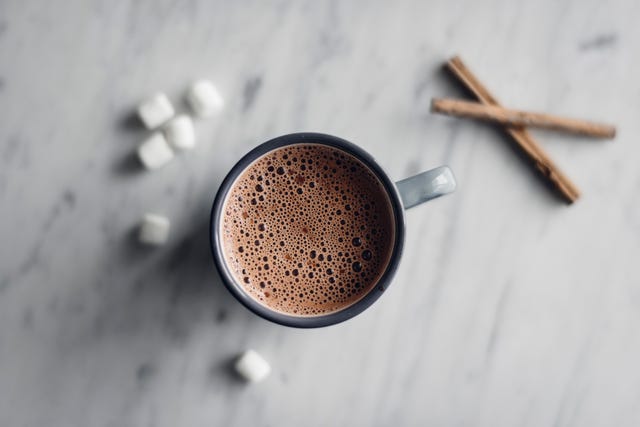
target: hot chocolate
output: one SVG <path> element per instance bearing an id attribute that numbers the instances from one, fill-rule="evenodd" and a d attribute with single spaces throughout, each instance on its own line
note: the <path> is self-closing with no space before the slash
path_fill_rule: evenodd
<path id="1" fill-rule="evenodd" d="M 235 279 L 251 297 L 273 310 L 295 316 L 316 316 L 336 312 L 357 302 L 374 287 L 387 268 L 394 247 L 395 235 L 395 217 L 387 192 L 380 180 L 362 161 L 338 148 L 320 144 L 295 144 L 273 150 L 254 161 L 233 183 L 224 203 L 221 226 L 223 252 L 226 263 Z"/>

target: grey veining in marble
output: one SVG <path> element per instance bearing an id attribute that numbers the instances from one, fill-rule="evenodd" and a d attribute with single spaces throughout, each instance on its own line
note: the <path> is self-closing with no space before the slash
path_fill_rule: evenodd
<path id="1" fill-rule="evenodd" d="M 0 5 L 0 426 L 299 426 L 640 426 L 640 87 L 640 3 L 632 0 L 354 1 L 4 1 Z M 458 179 L 458 192 L 408 211 L 406 253 L 393 285 L 373 307 L 347 323 L 320 330 L 292 330 L 262 321 L 237 304 L 221 285 L 209 256 L 206 227 L 211 201 L 224 174 L 242 154 L 269 137 L 302 130 L 337 134 L 366 148 L 396 180 L 447 163 Z M 620 128 L 615 142 L 593 141 L 546 132 L 534 132 L 559 165 L 581 188 L 584 197 L 570 208 L 557 201 L 491 126 L 428 114 L 431 97 L 463 95 L 440 69 L 441 62 L 458 52 L 505 105 L 614 122 Z M 197 123 L 199 146 L 155 173 L 142 173 L 132 156 L 145 133 L 132 118 L 133 107 L 146 95 L 162 89 L 184 111 L 181 99 L 188 82 L 201 76 L 214 80 L 229 102 L 222 117 Z M 273 375 L 256 386 L 244 386 L 228 370 L 234 356 L 250 346 L 272 361 Z M 157 251 L 137 246 L 134 228 L 145 211 L 162 212 L 173 219 L 170 243 Z"/>

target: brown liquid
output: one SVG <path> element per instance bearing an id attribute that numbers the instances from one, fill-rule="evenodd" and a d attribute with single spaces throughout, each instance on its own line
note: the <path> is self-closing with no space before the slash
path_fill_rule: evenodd
<path id="1" fill-rule="evenodd" d="M 221 227 L 224 257 L 234 277 L 251 297 L 269 308 L 289 315 L 310 316 L 326 314 L 344 309 L 360 299 L 375 286 L 387 267 L 394 246 L 395 230 L 394 215 L 387 193 L 379 179 L 361 161 L 339 149 L 319 144 L 296 144 L 277 149 L 260 157 L 239 176 L 230 190 L 224 205 Z"/>

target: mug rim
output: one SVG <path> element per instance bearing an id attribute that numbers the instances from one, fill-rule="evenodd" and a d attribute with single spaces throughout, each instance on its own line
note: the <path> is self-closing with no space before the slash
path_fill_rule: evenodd
<path id="1" fill-rule="evenodd" d="M 405 235 L 405 212 L 397 187 L 384 170 L 372 156 L 357 145 L 338 137 L 326 134 L 310 132 L 302 132 L 279 136 L 262 143 L 243 156 L 231 169 L 225 177 L 218 190 L 213 203 L 210 217 L 209 240 L 215 264 L 225 286 L 238 301 L 255 314 L 265 319 L 281 325 L 299 328 L 316 328 L 337 324 L 356 316 L 372 305 L 386 290 L 397 270 L 403 250 Z M 357 158 L 373 171 L 387 192 L 393 210 L 396 230 L 393 249 L 386 269 L 375 285 L 360 299 L 347 307 L 330 313 L 317 316 L 298 316 L 286 314 L 269 308 L 251 297 L 235 279 L 228 267 L 223 253 L 221 234 L 219 230 L 224 204 L 231 189 L 237 178 L 256 160 L 271 151 L 287 146 L 306 143 L 325 145 L 339 149 Z"/>

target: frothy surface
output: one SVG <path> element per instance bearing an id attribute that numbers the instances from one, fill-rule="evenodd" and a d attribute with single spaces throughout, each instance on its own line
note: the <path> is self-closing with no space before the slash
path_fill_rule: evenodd
<path id="1" fill-rule="evenodd" d="M 387 267 L 393 248 L 395 233 L 395 221 L 390 201 L 382 184 L 369 168 L 356 158 L 339 149 L 319 144 L 296 144 L 274 150 L 257 159 L 234 183 L 224 204 L 221 228 L 224 255 L 228 266 L 236 279 L 253 298 L 271 309 L 291 315 L 304 316 L 322 315 L 341 310 L 361 299 L 377 282 Z"/>

